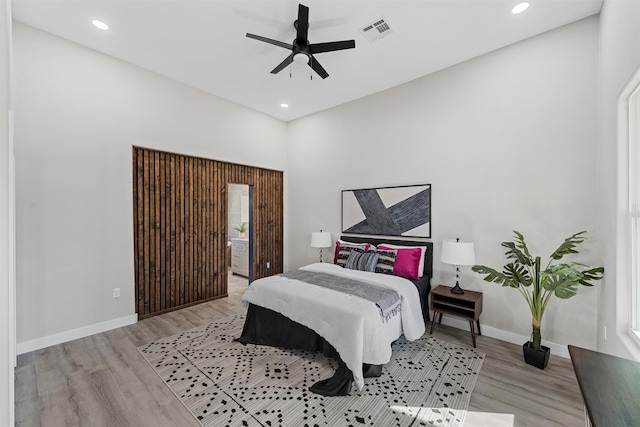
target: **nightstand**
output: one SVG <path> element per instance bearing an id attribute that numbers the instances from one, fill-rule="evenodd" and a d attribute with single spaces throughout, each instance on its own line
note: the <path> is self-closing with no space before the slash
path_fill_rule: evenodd
<path id="1" fill-rule="evenodd" d="M 481 336 L 479 317 L 482 312 L 482 306 L 483 294 L 480 292 L 465 290 L 463 294 L 450 293 L 451 287 L 440 285 L 435 288 L 431 291 L 430 304 L 430 308 L 433 312 L 433 318 L 431 323 L 430 334 L 432 334 L 437 315 L 440 315 L 437 323 L 441 323 L 442 315 L 445 314 L 469 320 L 472 339 L 474 348 L 476 344 L 474 322 L 477 326 L 477 334 Z"/>

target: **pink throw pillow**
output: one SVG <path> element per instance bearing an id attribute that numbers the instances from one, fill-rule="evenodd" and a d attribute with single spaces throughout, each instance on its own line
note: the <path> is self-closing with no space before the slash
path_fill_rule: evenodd
<path id="1" fill-rule="evenodd" d="M 394 266 L 394 275 L 403 277 L 415 280 L 419 280 L 419 268 L 422 252 L 420 248 L 412 248 L 402 249 L 398 247 L 392 248 L 382 244 L 377 247 L 380 249 L 393 249 L 397 250 L 396 260 Z"/>

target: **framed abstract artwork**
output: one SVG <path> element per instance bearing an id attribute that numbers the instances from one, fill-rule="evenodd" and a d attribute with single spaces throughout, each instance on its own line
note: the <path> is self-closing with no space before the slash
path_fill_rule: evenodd
<path id="1" fill-rule="evenodd" d="M 431 184 L 426 184 L 351 190 L 342 190 L 342 233 L 430 238 L 432 226 L 431 221 Z"/>

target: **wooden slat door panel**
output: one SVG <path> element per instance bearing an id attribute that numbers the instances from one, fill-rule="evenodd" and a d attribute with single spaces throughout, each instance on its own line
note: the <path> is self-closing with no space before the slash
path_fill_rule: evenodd
<path id="1" fill-rule="evenodd" d="M 252 273 L 254 279 L 283 272 L 283 172 L 133 147 L 133 200 L 136 313 L 142 318 L 174 310 L 227 295 L 227 235 L 227 183 L 253 185 L 253 258 Z"/>

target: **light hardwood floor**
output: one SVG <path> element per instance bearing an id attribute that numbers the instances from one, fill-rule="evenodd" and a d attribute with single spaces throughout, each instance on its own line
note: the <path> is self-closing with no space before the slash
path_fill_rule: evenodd
<path id="1" fill-rule="evenodd" d="M 228 273 L 228 292 L 245 291 L 248 285 L 248 279 L 245 277 L 233 274 L 230 270 Z"/>
<path id="2" fill-rule="evenodd" d="M 175 426 L 186 427 L 199 425 L 138 353 L 137 347 L 163 337 L 222 318 L 246 311 L 240 300 L 241 291 L 231 292 L 228 297 L 140 321 L 136 324 L 19 356 L 16 372 L 16 426 Z M 583 405 L 570 360 L 552 355 L 548 368 L 542 371 L 523 363 L 520 346 L 481 336 L 477 340 L 477 349 L 487 354 L 468 409 L 477 413 L 474 417 L 468 416 L 467 421 L 475 420 L 473 427 L 494 427 L 490 417 L 477 417 L 478 413 L 514 414 L 516 426 L 584 426 Z M 445 326 L 438 325 L 434 333 L 437 337 L 466 346 L 471 346 L 469 332 Z"/>

